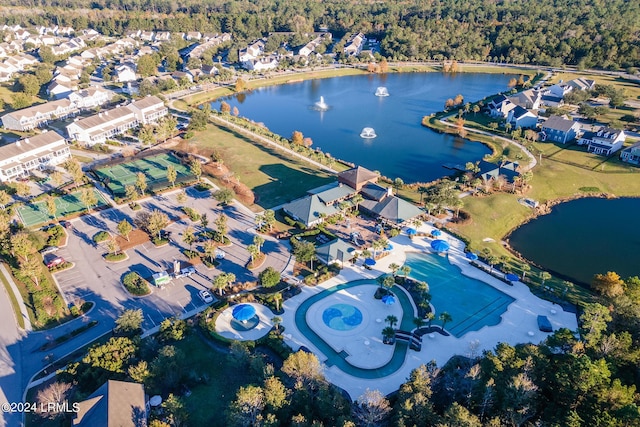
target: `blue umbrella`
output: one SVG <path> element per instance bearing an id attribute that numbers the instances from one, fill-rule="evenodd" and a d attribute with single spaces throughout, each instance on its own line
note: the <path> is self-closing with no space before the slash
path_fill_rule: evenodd
<path id="1" fill-rule="evenodd" d="M 382 297 L 382 302 L 386 305 L 391 305 L 395 303 L 395 299 L 393 295 L 386 295 Z"/>
<path id="2" fill-rule="evenodd" d="M 248 304 L 240 304 L 233 308 L 232 314 L 233 318 L 239 321 L 243 322 L 248 320 L 252 318 L 256 315 L 256 309 L 252 306 Z"/>
<path id="3" fill-rule="evenodd" d="M 433 249 L 438 252 L 443 252 L 448 251 L 450 247 L 449 243 L 444 240 L 433 240 L 431 243 L 432 250 Z"/>
<path id="4" fill-rule="evenodd" d="M 376 265 L 376 261 L 372 258 L 366 258 L 364 262 L 366 266 L 372 266 Z"/>
<path id="5" fill-rule="evenodd" d="M 434 229 L 431 233 L 432 235 L 437 237 L 442 235 L 442 232 L 439 230 L 438 229 Z"/>
<path id="6" fill-rule="evenodd" d="M 393 250 L 393 245 L 391 244 L 387 244 L 385 248 L 385 251 L 389 251 Z"/>
<path id="7" fill-rule="evenodd" d="M 407 230 L 407 234 L 409 235 L 413 235 L 417 234 L 417 230 L 413 228 L 408 228 Z"/>
<path id="8" fill-rule="evenodd" d="M 506 280 L 511 281 L 517 281 L 519 280 L 519 276 L 516 275 L 511 273 L 509 273 L 505 275 Z"/>
<path id="9" fill-rule="evenodd" d="M 471 260 L 473 261 L 478 259 L 478 255 L 472 252 L 467 252 L 466 255 L 467 259 Z"/>

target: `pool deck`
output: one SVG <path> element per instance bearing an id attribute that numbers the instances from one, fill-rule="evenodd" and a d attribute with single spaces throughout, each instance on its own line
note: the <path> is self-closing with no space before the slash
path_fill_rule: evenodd
<path id="1" fill-rule="evenodd" d="M 321 361 L 328 362 L 324 374 L 329 381 L 345 390 L 355 400 L 368 389 L 380 391 L 386 395 L 395 391 L 406 381 L 413 369 L 432 360 L 442 367 L 453 355 L 478 356 L 485 350 L 493 350 L 498 343 L 503 342 L 513 345 L 524 343 L 541 343 L 549 334 L 538 330 L 537 315 L 547 315 L 555 330 L 560 328 L 577 329 L 576 314 L 564 312 L 559 305 L 541 299 L 531 293 L 527 286 L 517 281 L 511 286 L 470 265 L 464 253 L 464 243 L 444 233 L 439 238 L 447 241 L 451 246 L 448 258 L 451 263 L 459 267 L 464 275 L 483 281 L 515 299 L 503 314 L 500 324 L 469 332 L 459 338 L 434 333 L 424 336 L 420 353 L 409 349 L 403 364 L 397 371 L 383 378 L 368 379 L 351 375 L 335 366 L 296 326 L 295 313 L 304 301 L 323 291 L 344 283 L 365 279 L 374 279 L 383 274 L 390 273 L 389 264 L 404 265 L 407 252 L 424 252 L 431 253 L 430 238 L 417 236 L 411 239 L 404 233 L 392 239 L 394 249 L 369 270 L 360 265 L 345 267 L 339 275 L 315 287 L 304 286 L 300 294 L 284 302 L 284 311 L 282 324 L 285 328 L 285 341 L 294 349 L 305 346 L 315 353 Z M 394 347 L 382 343 L 381 331 L 387 324 L 383 321 L 388 314 L 393 314 L 402 320 L 402 310 L 399 304 L 387 306 L 372 297 L 375 287 L 355 286 L 335 293 L 330 297 L 310 305 L 307 315 L 307 323 L 311 329 L 334 349 L 346 351 L 345 360 L 354 366 L 371 369 L 385 365 L 393 355 Z M 332 304 L 341 302 L 356 305 L 363 313 L 363 326 L 347 332 L 330 330 L 322 321 L 322 310 Z M 433 228 L 426 223 L 418 230 L 428 234 Z M 441 324 L 436 320 L 433 325 Z"/>

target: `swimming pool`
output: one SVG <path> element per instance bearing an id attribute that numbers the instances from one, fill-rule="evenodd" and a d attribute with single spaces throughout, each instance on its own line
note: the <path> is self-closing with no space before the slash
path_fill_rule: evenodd
<path id="1" fill-rule="evenodd" d="M 439 324 L 438 317 L 442 312 L 448 312 L 453 320 L 445 325 L 447 331 L 459 338 L 468 332 L 480 330 L 483 326 L 492 326 L 500 323 L 501 316 L 514 299 L 484 282 L 462 275 L 460 269 L 449 262 L 447 258 L 435 254 L 407 253 L 406 263 L 411 269 L 410 277 L 428 283 L 432 297 L 431 303 L 435 309 L 435 319 L 434 324 Z"/>
<path id="2" fill-rule="evenodd" d="M 349 304 L 335 304 L 323 310 L 322 319 L 326 326 L 337 331 L 346 331 L 351 330 L 360 325 L 363 319 L 362 312 L 354 306 Z"/>

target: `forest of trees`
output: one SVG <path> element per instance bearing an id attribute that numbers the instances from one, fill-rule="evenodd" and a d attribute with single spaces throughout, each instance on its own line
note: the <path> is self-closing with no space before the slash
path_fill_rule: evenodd
<path id="1" fill-rule="evenodd" d="M 51 22 L 81 28 L 91 27 L 107 35 L 122 34 L 131 29 L 183 31 L 232 32 L 235 40 L 244 41 L 260 37 L 272 31 L 312 32 L 323 24 L 338 35 L 359 30 L 381 41 L 381 55 L 394 60 L 488 60 L 502 62 L 558 66 L 569 64 L 584 68 L 626 69 L 640 66 L 640 2 L 624 0 L 555 0 L 532 2 L 481 0 L 412 0 L 400 2 L 310 1 L 264 0 L 260 1 L 232 0 L 94 0 L 89 10 L 84 0 L 8 0 L 6 4 L 29 9 L 28 14 L 12 11 L 10 6 L 3 11 L 7 23 L 40 24 Z"/>

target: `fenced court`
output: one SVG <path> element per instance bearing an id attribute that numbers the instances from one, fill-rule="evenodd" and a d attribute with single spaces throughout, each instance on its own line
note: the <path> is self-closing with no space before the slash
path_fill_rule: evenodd
<path id="1" fill-rule="evenodd" d="M 166 152 L 159 154 L 120 162 L 94 170 L 94 172 L 99 180 L 107 187 L 114 197 L 125 197 L 125 187 L 130 185 L 135 186 L 137 175 L 140 171 L 145 174 L 147 181 L 147 189 L 154 192 L 165 188 L 171 185 L 167 178 L 167 169 L 169 165 L 173 166 L 177 173 L 176 183 L 180 183 L 190 181 L 193 177 L 188 166 L 182 163 L 178 157 L 170 152 Z"/>
<path id="2" fill-rule="evenodd" d="M 34 203 L 22 206 L 18 210 L 18 215 L 20 219 L 26 227 L 30 227 L 41 224 L 70 215 L 82 212 L 86 210 L 86 206 L 81 199 L 81 190 L 62 196 L 55 197 L 56 213 L 55 217 L 49 213 L 45 201 L 41 200 Z M 109 205 L 101 193 L 93 189 L 97 202 L 98 203 L 90 208 L 94 209 Z"/>

